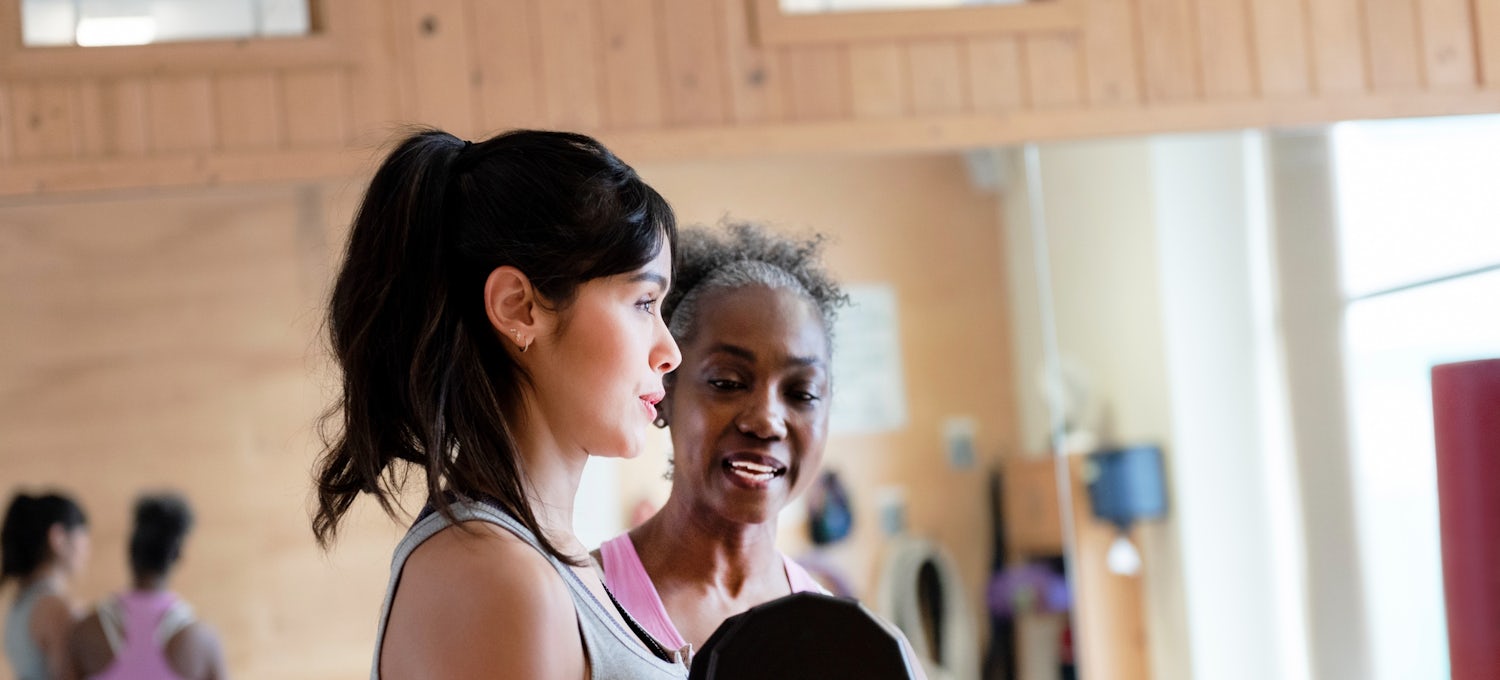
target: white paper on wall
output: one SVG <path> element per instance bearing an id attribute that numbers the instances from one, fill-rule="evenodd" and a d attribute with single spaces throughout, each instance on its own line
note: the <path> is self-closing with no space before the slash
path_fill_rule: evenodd
<path id="1" fill-rule="evenodd" d="M 907 413 L 899 334 L 896 292 L 890 284 L 848 285 L 845 290 L 850 296 L 852 305 L 840 309 L 834 337 L 835 346 L 832 364 L 834 389 L 830 426 L 831 432 L 839 434 L 881 433 L 901 429 L 907 424 Z"/>

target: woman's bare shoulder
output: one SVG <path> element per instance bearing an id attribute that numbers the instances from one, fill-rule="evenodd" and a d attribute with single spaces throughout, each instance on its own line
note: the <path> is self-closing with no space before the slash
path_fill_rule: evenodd
<path id="1" fill-rule="evenodd" d="M 440 531 L 412 552 L 403 569 L 391 610 L 381 654 L 381 674 L 396 677 L 495 677 L 580 678 L 586 665 L 572 598 L 560 574 L 540 552 L 511 533 L 489 523 L 469 522 Z"/>

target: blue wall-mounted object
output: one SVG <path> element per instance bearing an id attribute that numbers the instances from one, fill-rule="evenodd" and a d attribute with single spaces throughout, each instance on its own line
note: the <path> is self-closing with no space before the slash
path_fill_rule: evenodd
<path id="1" fill-rule="evenodd" d="M 1161 449 L 1153 445 L 1140 445 L 1099 451 L 1089 455 L 1088 491 L 1095 516 L 1127 529 L 1135 521 L 1163 518 L 1166 514 L 1167 508 Z"/>

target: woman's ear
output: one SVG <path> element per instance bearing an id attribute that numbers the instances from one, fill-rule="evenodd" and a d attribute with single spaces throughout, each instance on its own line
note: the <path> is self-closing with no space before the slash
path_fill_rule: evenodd
<path id="1" fill-rule="evenodd" d="M 68 556 L 72 550 L 72 545 L 70 533 L 67 527 L 60 522 L 50 525 L 47 534 L 49 550 L 53 557 L 62 558 Z"/>
<path id="2" fill-rule="evenodd" d="M 540 333 L 542 310 L 538 294 L 527 276 L 517 268 L 508 265 L 494 269 L 486 279 L 484 293 L 486 311 L 493 328 L 504 340 L 514 344 L 519 351 L 525 352 Z"/>

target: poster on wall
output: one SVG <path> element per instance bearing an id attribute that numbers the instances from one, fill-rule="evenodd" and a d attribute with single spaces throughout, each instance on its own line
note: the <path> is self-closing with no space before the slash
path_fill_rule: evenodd
<path id="1" fill-rule="evenodd" d="M 900 345 L 896 292 L 890 284 L 848 285 L 845 289 L 851 299 L 851 305 L 840 309 L 835 328 L 833 363 L 834 395 L 830 420 L 830 432 L 837 434 L 866 434 L 887 432 L 902 429 L 908 420 Z"/>

